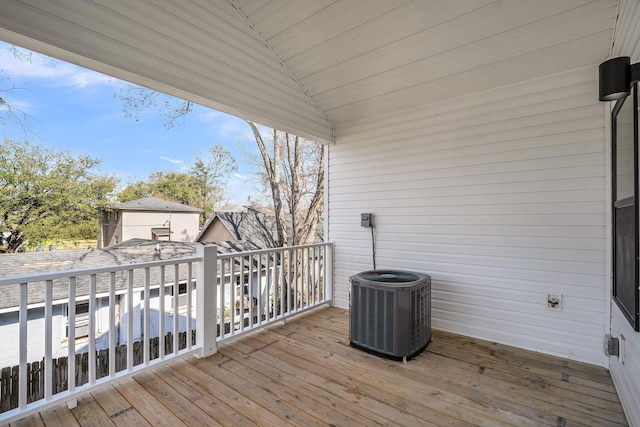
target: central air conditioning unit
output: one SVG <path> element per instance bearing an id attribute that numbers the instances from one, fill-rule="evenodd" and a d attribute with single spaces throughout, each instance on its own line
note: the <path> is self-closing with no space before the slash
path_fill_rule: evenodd
<path id="1" fill-rule="evenodd" d="M 426 348 L 431 339 L 431 321 L 430 317 L 431 297 L 431 279 L 429 275 L 404 271 L 375 270 L 358 273 L 350 278 L 351 285 L 350 304 L 350 345 L 389 358 L 405 360 L 416 355 Z"/>

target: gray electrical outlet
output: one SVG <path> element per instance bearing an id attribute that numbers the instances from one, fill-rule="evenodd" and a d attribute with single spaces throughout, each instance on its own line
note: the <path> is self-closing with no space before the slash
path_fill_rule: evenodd
<path id="1" fill-rule="evenodd" d="M 373 222 L 373 214 L 371 213 L 361 213 L 361 226 L 364 227 L 371 227 Z"/>

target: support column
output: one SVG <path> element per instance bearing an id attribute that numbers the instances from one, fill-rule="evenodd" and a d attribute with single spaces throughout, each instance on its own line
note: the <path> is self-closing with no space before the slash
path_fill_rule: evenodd
<path id="1" fill-rule="evenodd" d="M 209 356 L 217 352 L 217 344 L 216 340 L 217 334 L 217 245 L 204 245 L 197 248 L 197 256 L 202 258 L 202 261 L 197 264 L 197 275 L 196 290 L 197 294 L 196 315 L 196 340 L 201 349 L 197 357 L 204 358 Z"/>

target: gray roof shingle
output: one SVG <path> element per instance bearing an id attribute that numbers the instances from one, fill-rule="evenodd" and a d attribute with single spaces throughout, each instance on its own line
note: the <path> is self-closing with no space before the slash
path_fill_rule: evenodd
<path id="1" fill-rule="evenodd" d="M 43 252 L 0 254 L 0 278 L 64 271 L 96 268 L 117 265 L 135 264 L 145 262 L 185 258 L 195 256 L 199 243 L 132 239 L 120 244 L 101 249 Z M 0 286 L 0 310 L 10 309 L 19 306 L 19 285 Z M 28 287 L 28 304 L 44 303 L 45 283 L 31 283 Z M 53 293 L 53 300 L 61 300 L 68 297 L 68 279 L 54 280 Z M 80 276 L 77 280 L 77 296 L 85 296 L 89 294 L 89 276 Z M 97 276 L 96 293 L 109 292 L 109 275 L 105 273 Z M 116 272 L 116 290 L 122 290 L 127 288 L 127 271 Z M 144 285 L 144 270 L 140 269 L 134 271 L 134 281 L 136 288 Z M 151 268 L 151 285 L 157 285 L 160 281 L 160 268 Z M 165 283 L 173 283 L 174 267 L 167 267 L 165 273 Z M 185 280 L 187 276 L 186 266 L 181 265 L 179 269 L 179 280 Z M 195 278 L 195 269 L 192 276 Z"/>
<path id="2" fill-rule="evenodd" d="M 179 203 L 160 199 L 160 198 L 149 196 L 143 198 L 120 203 L 114 205 L 115 209 L 126 210 L 159 211 L 188 212 L 202 212 L 202 209 L 193 207 Z"/>

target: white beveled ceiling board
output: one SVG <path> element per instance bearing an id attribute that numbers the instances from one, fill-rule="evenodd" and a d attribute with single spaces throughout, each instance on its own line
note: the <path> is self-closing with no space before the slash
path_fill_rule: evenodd
<path id="1" fill-rule="evenodd" d="M 194 0 L 177 3 L 169 0 L 104 1 L 74 0 L 4 0 L 0 17 L 0 38 L 163 91 L 224 111 L 312 138 L 328 141 L 351 123 L 503 87 L 584 67 L 595 67 L 609 56 L 618 0 L 386 0 Z"/>
<path id="2" fill-rule="evenodd" d="M 3 1 L 0 17 L 0 39 L 121 78 L 197 102 L 216 109 L 316 139 L 332 141 L 332 125 L 304 92 L 262 40 L 247 24 L 235 8 L 227 1 L 196 1 L 177 3 L 162 0 L 126 2 L 104 1 L 100 3 L 76 0 Z"/>
<path id="3" fill-rule="evenodd" d="M 606 58 L 610 47 L 617 1 L 570 0 L 566 1 L 455 1 L 369 2 L 366 8 L 356 2 L 293 2 L 295 6 L 285 7 L 286 2 L 264 2 L 258 7 L 249 0 L 236 2 L 248 18 L 317 103 L 328 115 L 337 128 L 352 121 L 487 90 L 600 62 Z"/>

